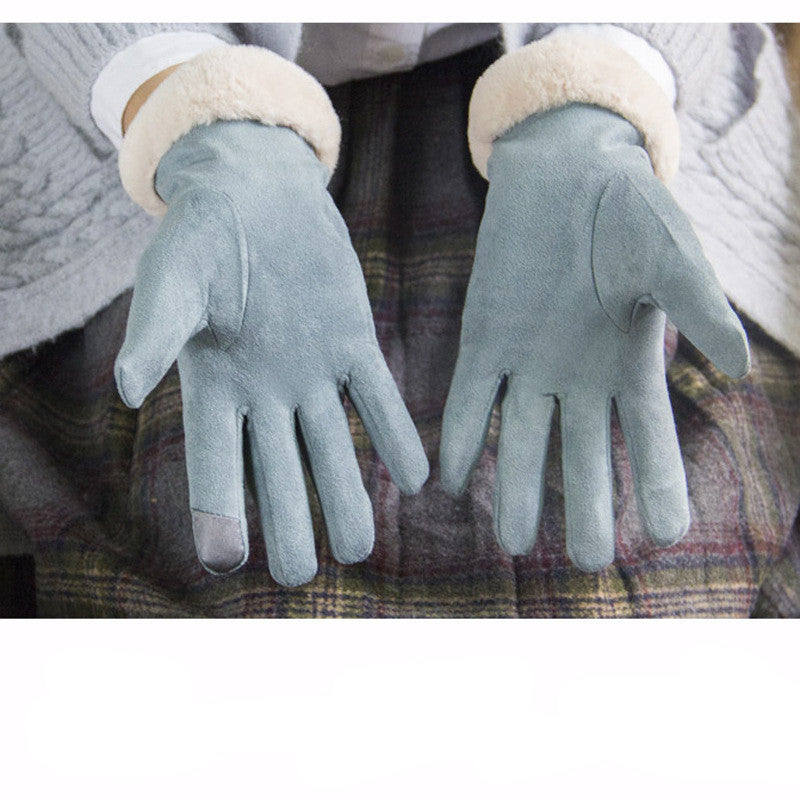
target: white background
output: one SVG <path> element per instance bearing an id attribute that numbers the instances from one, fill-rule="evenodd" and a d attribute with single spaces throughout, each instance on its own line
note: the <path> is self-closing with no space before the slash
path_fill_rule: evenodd
<path id="1" fill-rule="evenodd" d="M 798 626 L 792 621 L 293 621 L 111 621 L 4 623 L 3 686 L 19 686 L 0 702 L 0 786 L 13 786 L 7 797 L 148 798 L 152 797 L 517 798 L 797 798 L 800 794 L 798 775 Z"/>

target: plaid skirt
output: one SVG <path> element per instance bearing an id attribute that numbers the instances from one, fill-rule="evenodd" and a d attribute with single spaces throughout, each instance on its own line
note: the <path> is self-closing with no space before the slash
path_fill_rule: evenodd
<path id="1" fill-rule="evenodd" d="M 617 561 L 600 574 L 583 574 L 566 560 L 563 497 L 557 418 L 548 456 L 544 509 L 536 547 L 529 556 L 512 558 L 502 552 L 493 537 L 491 509 L 500 415 L 496 408 L 485 451 L 466 495 L 457 501 L 446 497 L 439 484 L 437 460 L 443 408 L 456 357 L 461 313 L 487 187 L 471 164 L 465 137 L 469 96 L 474 82 L 498 53 L 489 45 L 409 72 L 351 83 L 330 91 L 344 128 L 341 161 L 331 187 L 361 260 L 381 346 L 420 433 L 432 466 L 431 478 L 418 496 L 401 497 L 371 446 L 357 415 L 347 406 L 353 440 L 375 514 L 376 548 L 366 563 L 343 567 L 332 559 L 314 490 L 308 485 L 320 565 L 316 579 L 301 588 L 285 589 L 270 579 L 255 503 L 248 488 L 247 505 L 252 551 L 247 566 L 229 577 L 206 574 L 197 562 L 191 533 L 179 380 L 175 366 L 137 412 L 124 407 L 115 388 L 112 366 L 123 339 L 130 292 L 119 298 L 81 329 L 0 362 L 0 521 L 27 534 L 32 541 L 37 614 L 45 616 L 494 617 L 697 616 L 800 615 L 800 530 L 792 528 L 800 499 L 800 363 L 745 319 L 752 348 L 753 371 L 742 381 L 729 381 L 670 328 L 666 339 L 669 385 L 689 485 L 692 525 L 683 542 L 661 551 L 646 538 L 636 502 L 630 464 L 616 418 L 612 422 Z"/>

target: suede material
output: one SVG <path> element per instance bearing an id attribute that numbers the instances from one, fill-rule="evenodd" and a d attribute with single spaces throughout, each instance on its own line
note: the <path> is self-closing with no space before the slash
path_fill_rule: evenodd
<path id="1" fill-rule="evenodd" d="M 690 518 L 685 476 L 665 379 L 663 348 L 666 313 L 689 339 L 722 370 L 737 378 L 749 370 L 749 353 L 744 329 L 728 303 L 687 219 L 654 174 L 640 134 L 628 121 L 608 110 L 580 103 L 528 117 L 497 140 L 488 164 L 489 188 L 464 310 L 458 358 L 444 414 L 441 453 L 441 479 L 446 492 L 462 493 L 480 456 L 498 390 L 505 383 L 494 501 L 494 527 L 501 546 L 512 555 L 528 554 L 534 546 L 540 517 L 545 460 L 555 402 L 560 408 L 567 551 L 572 562 L 585 571 L 599 571 L 613 562 L 615 546 L 610 431 L 612 405 L 616 407 L 630 458 L 644 525 L 657 546 L 675 544 L 688 530 Z"/>
<path id="2" fill-rule="evenodd" d="M 363 276 L 345 225 L 326 188 L 329 173 L 308 144 L 293 131 L 249 121 L 217 122 L 192 129 L 169 150 L 159 165 L 155 187 L 168 206 L 167 215 L 140 263 L 124 342 L 114 369 L 120 394 L 128 406 L 138 407 L 177 358 L 181 381 L 189 490 L 197 552 L 209 572 L 229 572 L 248 558 L 243 485 L 246 453 L 257 496 L 271 573 L 282 586 L 299 586 L 316 574 L 317 562 L 298 434 L 302 436 L 335 557 L 344 564 L 364 560 L 373 549 L 374 527 L 371 507 L 361 479 L 342 402 L 346 391 L 355 405 L 374 444 L 401 491 L 415 494 L 428 476 L 428 463 L 415 429 L 382 356 L 376 337 Z"/>

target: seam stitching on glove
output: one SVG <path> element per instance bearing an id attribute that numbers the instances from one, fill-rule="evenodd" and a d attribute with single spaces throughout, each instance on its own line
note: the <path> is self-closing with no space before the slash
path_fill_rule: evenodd
<path id="1" fill-rule="evenodd" d="M 217 189 L 203 190 L 191 190 L 203 198 L 205 193 L 218 195 L 224 202 L 234 219 L 237 232 L 237 241 L 239 252 L 239 265 L 241 270 L 242 294 L 240 309 L 237 314 L 236 324 L 231 327 L 230 341 L 224 342 L 227 337 L 222 333 L 218 334 L 216 326 L 211 323 L 209 308 L 211 301 L 211 282 L 207 288 L 206 322 L 219 348 L 224 352 L 230 349 L 238 339 L 244 319 L 248 294 L 250 270 L 249 250 L 244 223 L 234 200 L 228 193 Z M 220 263 L 217 272 L 228 268 L 228 264 Z"/>

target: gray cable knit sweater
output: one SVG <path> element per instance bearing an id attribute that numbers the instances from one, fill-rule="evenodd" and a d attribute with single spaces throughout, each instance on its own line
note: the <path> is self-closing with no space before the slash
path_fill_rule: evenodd
<path id="1" fill-rule="evenodd" d="M 310 32 L 299 25 L 32 24 L 5 26 L 0 41 L 0 356 L 33 346 L 83 322 L 132 284 L 138 257 L 158 224 L 129 200 L 120 186 L 114 149 L 96 127 L 89 112 L 91 86 L 112 55 L 141 37 L 171 29 L 207 31 L 230 43 L 244 42 L 264 46 L 295 60 Z M 794 115 L 778 49 L 769 27 L 757 25 L 690 25 L 625 25 L 659 50 L 674 72 L 677 86 L 676 109 L 683 139 L 680 171 L 670 188 L 692 220 L 720 280 L 734 303 L 779 341 L 800 355 L 800 230 Z M 512 50 L 551 31 L 554 25 L 502 25 L 502 41 Z"/>

